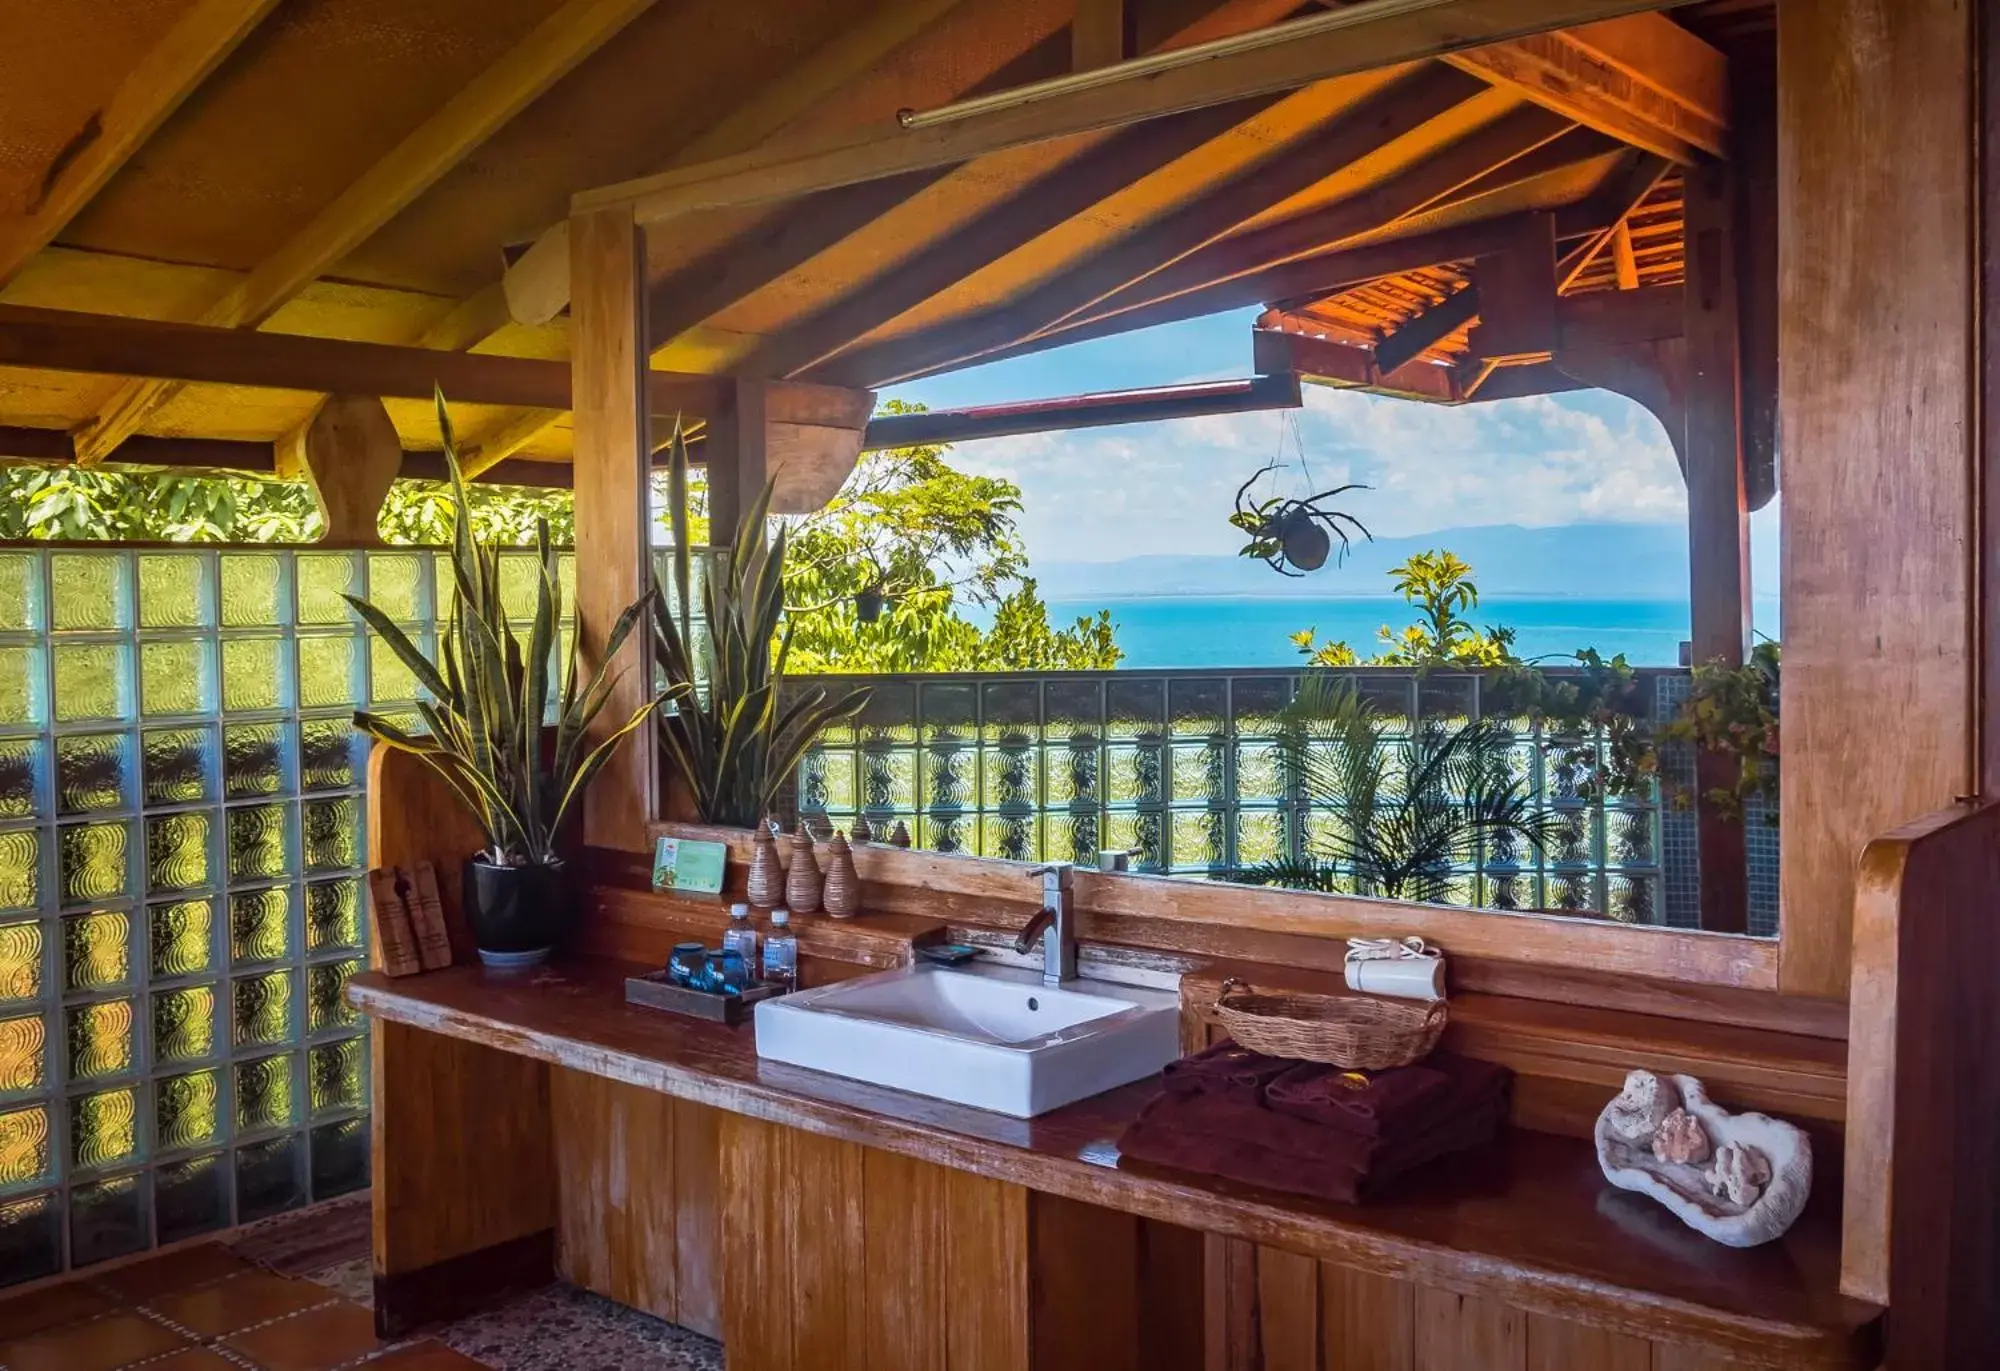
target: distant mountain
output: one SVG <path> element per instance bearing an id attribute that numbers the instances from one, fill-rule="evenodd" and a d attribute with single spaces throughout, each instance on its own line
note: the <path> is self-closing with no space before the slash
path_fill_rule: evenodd
<path id="1" fill-rule="evenodd" d="M 1149 555 L 1108 562 L 1034 561 L 1032 571 L 1046 600 L 1199 596 L 1324 598 L 1391 595 L 1388 571 L 1414 553 L 1443 547 L 1471 563 L 1479 591 L 1486 597 L 1539 596 L 1602 599 L 1685 599 L 1689 590 L 1686 530 L 1676 525 L 1601 523 L 1535 528 L 1507 525 L 1445 529 L 1417 536 L 1358 543 L 1344 563 L 1298 579 L 1280 576 L 1261 562 L 1230 556 Z"/>

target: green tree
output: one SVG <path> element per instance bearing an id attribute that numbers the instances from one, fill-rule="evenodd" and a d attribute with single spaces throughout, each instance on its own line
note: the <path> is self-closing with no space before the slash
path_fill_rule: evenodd
<path id="1" fill-rule="evenodd" d="M 305 484 L 235 476 L 190 476 L 63 467 L 0 469 L 0 538 L 63 540 L 150 540 L 184 542 L 311 542 L 319 537 L 322 523 Z M 537 517 L 548 517 L 554 542 L 567 545 L 574 537 L 573 505 L 568 491 L 475 485 L 469 491 L 475 530 L 481 540 L 505 545 L 532 546 Z M 443 544 L 448 541 L 451 515 L 449 486 L 435 481 L 398 481 L 385 501 L 379 525 L 387 542 Z"/>
<path id="2" fill-rule="evenodd" d="M 787 613 L 794 630 L 792 668 L 796 673 L 1110 669 L 1122 658 L 1108 611 L 1054 627 L 1031 579 L 1017 523 L 1022 493 L 1011 481 L 965 473 L 947 462 L 948 446 L 937 445 L 866 454 L 830 505 L 794 522 L 785 581 Z M 0 469 L 0 538 L 206 542 L 312 542 L 322 526 L 307 486 L 246 476 L 195 476 L 61 467 Z M 482 542 L 532 547 L 537 519 L 546 518 L 557 545 L 573 544 L 575 524 L 571 492 L 473 484 L 468 492 L 475 533 Z M 378 524 L 387 542 L 443 545 L 450 539 L 450 487 L 438 481 L 398 481 L 386 500 Z M 689 489 L 691 536 L 707 539 L 706 489 L 698 476 Z M 859 602 L 865 591 L 882 597 L 880 615 L 863 623 Z M 990 610 L 992 627 L 982 630 L 965 611 Z M 890 402 L 888 413 L 913 413 L 916 407 Z"/>
<path id="3" fill-rule="evenodd" d="M 1396 591 L 1418 610 L 1419 620 L 1397 632 L 1386 625 L 1377 631 L 1382 648 L 1368 664 L 1422 667 L 1488 667 L 1509 665 L 1518 661 L 1513 651 L 1515 630 L 1505 627 L 1478 628 L 1464 615 L 1478 605 L 1479 596 L 1469 563 L 1443 549 L 1416 554 L 1390 571 Z M 1344 641 L 1318 642 L 1312 627 L 1291 635 L 1291 640 L 1314 667 L 1361 665 L 1359 655 Z"/>
<path id="4" fill-rule="evenodd" d="M 792 663 L 797 672 L 868 672 L 1110 669 L 1122 658 L 1108 611 L 1079 618 L 1069 628 L 1054 627 L 1027 571 L 1026 550 L 1018 531 L 1021 491 L 1012 481 L 966 473 L 949 464 L 947 445 L 865 453 L 842 490 L 825 508 L 799 520 L 792 530 L 786 581 L 787 614 L 793 626 Z M 983 631 L 963 612 L 972 606 L 992 610 L 992 626 Z M 891 401 L 887 413 L 918 413 L 921 408 Z M 879 598 L 879 614 L 864 621 L 862 604 Z"/>

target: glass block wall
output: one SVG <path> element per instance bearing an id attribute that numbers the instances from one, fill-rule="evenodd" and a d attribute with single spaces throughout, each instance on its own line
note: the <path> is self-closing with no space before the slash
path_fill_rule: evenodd
<path id="1" fill-rule="evenodd" d="M 0 1283 L 25 1280 L 242 1222 L 367 1184 L 367 1035 L 343 988 L 365 961 L 363 817 L 366 743 L 349 724 L 357 701 L 400 714 L 416 692 L 411 674 L 362 630 L 339 593 L 365 592 L 428 644 L 433 634 L 437 557 L 432 551 L 56 550 L 0 548 Z M 515 595 L 532 594 L 532 561 L 509 572 Z"/>
<path id="2" fill-rule="evenodd" d="M 1308 807 L 1288 786 L 1271 736 L 1275 714 L 1293 695 L 1296 672 L 1249 670 L 1223 673 L 1111 672 L 876 678 L 872 700 L 859 720 L 828 733 L 800 767 L 796 802 L 801 813 L 845 826 L 863 812 L 879 835 L 904 821 L 918 847 L 1016 859 L 1096 861 L 1100 850 L 1129 851 L 1136 870 L 1218 879 L 1266 859 L 1315 852 L 1314 836 L 1341 816 Z M 1567 740 L 1559 750 L 1523 719 L 1516 761 L 1540 808 L 1556 817 L 1562 832 L 1547 852 L 1485 850 L 1457 876 L 1458 902 L 1499 908 L 1595 911 L 1628 922 L 1664 924 L 1686 903 L 1677 885 L 1699 893 L 1696 867 L 1664 861 L 1664 837 L 1692 835 L 1693 817 L 1662 806 L 1658 791 L 1609 801 L 1581 797 L 1574 749 L 1600 746 L 1595 740 Z M 1480 681 L 1473 674 L 1352 673 L 1395 734 L 1426 720 L 1448 723 L 1480 715 Z M 1685 690 L 1685 673 L 1651 672 L 1656 712 L 1669 710 Z M 1752 890 L 1776 889 L 1753 873 Z M 855 678 L 827 678 L 826 686 L 852 685 Z"/>

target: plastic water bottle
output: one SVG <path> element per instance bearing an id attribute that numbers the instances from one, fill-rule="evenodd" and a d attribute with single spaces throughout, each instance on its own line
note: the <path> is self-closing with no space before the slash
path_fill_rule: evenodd
<path id="1" fill-rule="evenodd" d="M 772 931 L 763 941 L 763 980 L 779 984 L 786 993 L 797 988 L 797 938 L 789 931 L 789 911 L 783 907 L 774 909 L 771 914 Z"/>
<path id="2" fill-rule="evenodd" d="M 735 902 L 730 909 L 730 923 L 723 936 L 722 945 L 724 949 L 738 953 L 752 976 L 758 975 L 761 967 L 761 939 L 759 931 L 751 920 L 749 905 Z"/>

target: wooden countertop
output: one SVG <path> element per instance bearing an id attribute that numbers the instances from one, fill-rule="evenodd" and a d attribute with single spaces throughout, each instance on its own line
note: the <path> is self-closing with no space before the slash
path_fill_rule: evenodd
<path id="1" fill-rule="evenodd" d="M 1021 1120 L 758 1059 L 751 1025 L 731 1029 L 625 1005 L 621 981 L 634 968 L 618 962 L 582 960 L 509 976 L 466 967 L 393 980 L 372 972 L 353 979 L 349 999 L 371 1016 L 472 1041 L 818 1134 L 833 1136 L 1128 1213 L 1276 1246 L 1343 1265 L 1423 1282 L 1643 1337 L 1711 1346 L 1751 1365 L 1873 1368 L 1879 1308 L 1838 1295 L 1839 1230 L 1832 1216 L 1811 1211 L 1782 1241 L 1749 1251 L 1724 1249 L 1687 1230 L 1657 1204 L 1606 1186 L 1586 1142 L 1515 1130 L 1497 1147 L 1460 1165 L 1440 1164 L 1379 1204 L 1344 1206 L 1121 1163 L 1115 1140 L 1158 1086 L 1139 1082 L 1032 1120 Z"/>

